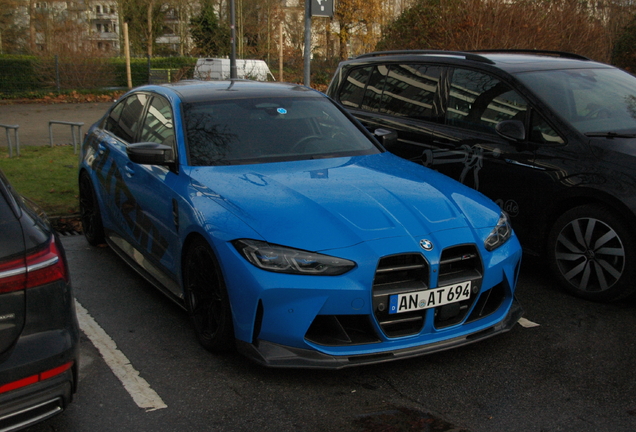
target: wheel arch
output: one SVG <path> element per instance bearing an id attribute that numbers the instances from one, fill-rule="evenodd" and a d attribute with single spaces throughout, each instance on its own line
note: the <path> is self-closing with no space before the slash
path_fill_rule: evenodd
<path id="1" fill-rule="evenodd" d="M 218 261 L 218 255 L 213 246 L 204 235 L 196 231 L 191 231 L 193 232 L 188 233 L 183 241 L 181 249 L 179 259 L 180 261 L 179 266 L 181 283 L 183 287 L 183 273 L 185 262 L 185 256 L 194 241 L 198 239 L 201 239 L 207 242 L 210 246 L 215 256 Z"/>
<path id="2" fill-rule="evenodd" d="M 214 342 L 210 340 L 206 342 L 195 327 L 199 341 L 206 349 L 212 352 L 223 352 L 231 349 L 234 345 L 236 322 L 231 301 L 226 287 L 227 281 L 219 258 L 219 254 L 214 245 L 205 235 L 198 231 L 192 231 L 186 235 L 183 241 L 183 245 L 180 252 L 180 273 L 181 287 L 183 291 L 184 304 L 194 323 L 192 312 L 187 299 L 188 293 L 188 288 L 186 288 L 186 278 L 184 275 L 186 271 L 186 257 L 194 243 L 202 242 L 206 244 L 214 262 L 213 266 L 217 268 L 215 272 L 220 276 L 221 282 L 221 289 L 226 293 L 225 297 L 229 314 L 229 324 L 230 330 L 222 332 L 221 338 Z M 226 322 L 224 318 L 222 322 Z"/>
<path id="3" fill-rule="evenodd" d="M 636 236 L 636 215 L 632 209 L 621 200 L 607 192 L 593 189 L 579 190 L 577 194 L 563 197 L 557 197 L 552 201 L 555 203 L 549 210 L 544 221 L 541 237 L 541 253 L 546 251 L 549 235 L 554 224 L 561 215 L 567 211 L 576 207 L 587 205 L 596 205 L 604 207 L 610 210 L 629 227 L 632 235 Z"/>

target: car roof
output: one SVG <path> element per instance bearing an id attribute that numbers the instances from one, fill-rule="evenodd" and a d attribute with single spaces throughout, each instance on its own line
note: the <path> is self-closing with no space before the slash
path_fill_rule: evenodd
<path id="1" fill-rule="evenodd" d="M 171 92 L 176 93 L 183 103 L 193 103 L 212 100 L 213 99 L 229 99 L 248 98 L 271 97 L 322 97 L 322 94 L 308 87 L 295 84 L 271 82 L 263 82 L 247 80 L 212 81 L 190 80 L 186 80 L 175 83 L 156 86 L 145 86 L 134 89 L 137 91 L 149 90 L 161 93 Z"/>
<path id="2" fill-rule="evenodd" d="M 596 68 L 615 68 L 612 66 L 597 62 L 585 57 L 570 53 L 551 51 L 517 50 L 490 50 L 465 52 L 459 51 L 425 50 L 406 50 L 402 51 L 388 51 L 365 54 L 345 62 L 346 63 L 375 63 L 405 61 L 420 61 L 424 60 L 433 62 L 460 65 L 487 65 L 507 72 L 512 74 L 522 72 L 542 70 Z"/>

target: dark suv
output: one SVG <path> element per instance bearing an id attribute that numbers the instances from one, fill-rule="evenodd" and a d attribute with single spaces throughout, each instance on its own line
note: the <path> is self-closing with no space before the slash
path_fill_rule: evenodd
<path id="1" fill-rule="evenodd" d="M 17 431 L 49 418 L 63 411 L 71 401 L 78 385 L 79 333 L 69 272 L 63 247 L 41 210 L 17 193 L 0 170 L 0 432 Z"/>
<path id="2" fill-rule="evenodd" d="M 372 53 L 341 63 L 327 93 L 340 103 L 369 129 L 384 134 L 384 144 L 393 153 L 446 174 L 482 192 L 495 201 L 507 212 L 526 251 L 547 256 L 550 266 L 566 288 L 576 295 L 593 300 L 606 301 L 624 298 L 636 292 L 636 103 L 636 77 L 614 67 L 568 53 L 527 51 L 448 52 L 444 51 L 401 51 Z"/>

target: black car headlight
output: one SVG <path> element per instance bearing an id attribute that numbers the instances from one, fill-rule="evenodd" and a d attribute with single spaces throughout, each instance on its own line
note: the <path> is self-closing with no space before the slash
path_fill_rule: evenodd
<path id="1" fill-rule="evenodd" d="M 246 239 L 242 239 L 233 241 L 234 247 L 252 264 L 261 269 L 274 272 L 291 274 L 306 275 L 320 275 L 331 276 L 343 274 L 355 267 L 355 263 L 348 260 L 321 254 L 296 249 L 270 244 L 266 242 Z"/>
<path id="2" fill-rule="evenodd" d="M 496 225 L 494 229 L 490 233 L 486 239 L 484 243 L 485 248 L 489 251 L 491 251 L 501 246 L 511 237 L 512 233 L 512 228 L 510 224 L 507 216 L 505 212 L 502 212 Z"/>

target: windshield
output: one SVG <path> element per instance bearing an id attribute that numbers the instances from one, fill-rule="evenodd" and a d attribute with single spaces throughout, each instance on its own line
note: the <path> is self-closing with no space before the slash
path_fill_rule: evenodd
<path id="1" fill-rule="evenodd" d="M 304 98 L 252 98 L 209 101 L 200 103 L 184 104 L 184 119 L 190 164 L 198 166 L 240 164 L 347 156 L 379 153 L 380 149 L 328 99 L 323 97 Z"/>
<path id="2" fill-rule="evenodd" d="M 618 69 L 608 68 L 601 69 L 587 69 L 553 70 L 517 74 L 518 78 L 557 113 L 566 120 L 575 128 L 582 133 L 589 134 L 610 132 L 614 134 L 636 132 L 636 77 Z"/>

